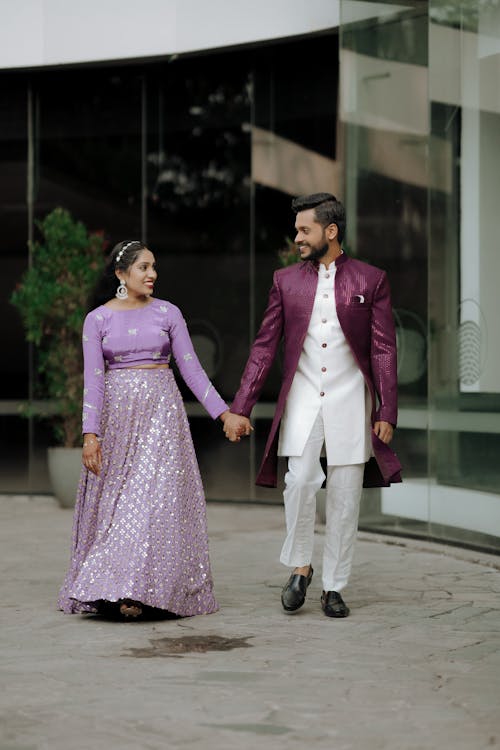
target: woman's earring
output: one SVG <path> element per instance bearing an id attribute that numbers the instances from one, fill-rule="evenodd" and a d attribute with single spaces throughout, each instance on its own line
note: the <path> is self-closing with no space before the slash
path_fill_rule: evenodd
<path id="1" fill-rule="evenodd" d="M 120 283 L 118 287 L 115 295 L 117 299 L 124 300 L 128 298 L 128 293 L 126 285 L 126 283 L 124 280 L 120 280 Z"/>

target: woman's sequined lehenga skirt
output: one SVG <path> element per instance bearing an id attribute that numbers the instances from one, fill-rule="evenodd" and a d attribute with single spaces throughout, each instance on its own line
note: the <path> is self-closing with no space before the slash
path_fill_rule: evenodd
<path id="1" fill-rule="evenodd" d="M 82 468 L 75 509 L 70 567 L 59 596 L 59 607 L 66 613 L 96 612 L 101 601 L 115 602 L 121 599 L 129 599 L 183 616 L 212 613 L 219 608 L 213 594 L 209 557 L 204 493 L 184 405 L 171 369 L 115 369 L 106 373 L 102 425 L 102 470 L 98 477 Z"/>

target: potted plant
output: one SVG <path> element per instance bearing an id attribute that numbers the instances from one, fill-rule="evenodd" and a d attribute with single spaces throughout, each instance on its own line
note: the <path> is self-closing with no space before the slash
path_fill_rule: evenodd
<path id="1" fill-rule="evenodd" d="M 102 271 L 104 263 L 102 235 L 98 233 L 89 233 L 82 223 L 74 220 L 66 209 L 56 208 L 37 224 L 42 239 L 31 244 L 32 262 L 11 296 L 11 301 L 20 313 L 26 333 L 26 339 L 34 344 L 36 368 L 39 378 L 36 384 L 37 396 L 50 399 L 54 404 L 49 417 L 56 446 L 49 449 L 48 464 L 54 493 L 64 507 L 73 505 L 81 464 L 81 408 L 83 385 L 83 370 L 81 350 L 81 331 L 89 295 Z"/>

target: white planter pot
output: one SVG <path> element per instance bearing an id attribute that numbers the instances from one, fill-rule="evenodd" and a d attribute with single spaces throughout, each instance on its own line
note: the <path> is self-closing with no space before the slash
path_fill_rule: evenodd
<path id="1" fill-rule="evenodd" d="M 52 447 L 48 449 L 48 468 L 53 492 L 62 507 L 67 508 L 74 507 L 79 479 L 82 466 L 82 452 L 81 448 L 70 448 Z"/>

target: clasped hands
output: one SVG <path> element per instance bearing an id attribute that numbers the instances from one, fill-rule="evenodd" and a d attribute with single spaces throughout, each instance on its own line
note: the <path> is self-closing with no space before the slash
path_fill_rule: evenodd
<path id="1" fill-rule="evenodd" d="M 253 428 L 248 417 L 243 416 L 227 411 L 220 416 L 224 424 L 223 431 L 230 442 L 239 442 L 242 436 L 249 436 L 253 429 Z"/>

